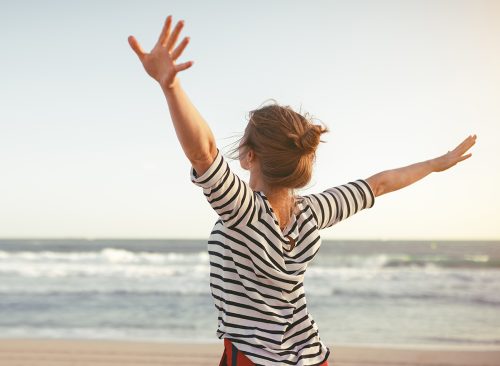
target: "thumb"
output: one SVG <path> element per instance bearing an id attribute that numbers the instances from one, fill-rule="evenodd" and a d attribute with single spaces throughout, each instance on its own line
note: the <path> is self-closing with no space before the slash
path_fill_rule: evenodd
<path id="1" fill-rule="evenodd" d="M 142 62 L 143 57 L 144 59 L 145 53 L 144 51 L 138 42 L 133 36 L 129 36 L 128 38 L 128 42 L 131 47 L 133 50 L 137 55 Z"/>

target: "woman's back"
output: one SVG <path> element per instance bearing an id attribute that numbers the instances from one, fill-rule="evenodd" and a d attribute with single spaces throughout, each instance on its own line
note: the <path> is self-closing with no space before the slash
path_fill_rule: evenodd
<path id="1" fill-rule="evenodd" d="M 279 221 L 265 194 L 260 191 L 253 191 L 248 184 L 233 173 L 219 150 L 210 168 L 200 176 L 191 168 L 191 181 L 202 188 L 207 200 L 219 216 L 210 235 L 208 246 L 210 262 L 210 286 L 215 305 L 219 313 L 216 334 L 218 338 L 227 338 L 255 364 L 276 365 L 319 365 L 328 358 L 330 351 L 322 341 L 318 333 L 318 328 L 307 308 L 303 280 L 307 266 L 317 253 L 321 244 L 319 230 L 332 225 L 374 204 L 374 195 L 365 181 L 359 180 L 312 195 L 298 196 L 295 211 L 283 231 L 279 228 Z"/>

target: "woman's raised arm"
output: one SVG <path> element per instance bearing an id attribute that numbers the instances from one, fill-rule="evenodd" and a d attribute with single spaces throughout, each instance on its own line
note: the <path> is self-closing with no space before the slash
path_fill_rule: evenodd
<path id="1" fill-rule="evenodd" d="M 171 34 L 170 30 L 173 16 L 169 15 L 166 20 L 157 42 L 149 54 L 145 52 L 133 35 L 128 37 L 128 42 L 141 61 L 147 73 L 160 84 L 166 98 L 171 116 L 177 136 L 185 154 L 198 174 L 202 174 L 206 171 L 217 155 L 217 149 L 214 136 L 208 125 L 183 90 L 176 75 L 180 72 L 192 66 L 193 61 L 178 64 L 174 62 L 179 58 L 189 41 L 189 37 L 185 37 L 174 50 L 173 48 L 184 24 L 183 20 L 179 20 Z"/>
<path id="2" fill-rule="evenodd" d="M 475 144 L 476 139 L 476 135 L 470 135 L 452 151 L 449 151 L 445 154 L 436 158 L 417 163 L 400 168 L 380 172 L 366 179 L 376 196 L 391 192 L 405 187 L 423 178 L 433 172 L 438 172 L 443 171 L 470 157 L 472 154 L 463 155 Z"/>

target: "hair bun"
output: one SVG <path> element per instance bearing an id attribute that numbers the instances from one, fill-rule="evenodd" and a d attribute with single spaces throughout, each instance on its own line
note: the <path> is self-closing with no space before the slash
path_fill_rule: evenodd
<path id="1" fill-rule="evenodd" d="M 290 134 L 289 136 L 292 140 L 295 146 L 304 154 L 310 154 L 315 152 L 320 142 L 320 136 L 325 130 L 318 125 L 311 124 L 300 136 L 296 134 Z"/>
<path id="2" fill-rule="evenodd" d="M 319 126 L 312 125 L 301 135 L 300 142 L 301 148 L 304 153 L 309 154 L 315 152 L 318 145 L 319 145 L 321 132 Z"/>

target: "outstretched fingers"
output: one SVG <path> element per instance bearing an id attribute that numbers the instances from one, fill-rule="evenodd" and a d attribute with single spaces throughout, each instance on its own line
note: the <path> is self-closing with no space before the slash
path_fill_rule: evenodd
<path id="1" fill-rule="evenodd" d="M 194 62 L 190 61 L 176 65 L 175 61 L 183 52 L 190 40 L 190 37 L 185 37 L 177 46 L 174 51 L 173 49 L 176 44 L 179 35 L 184 24 L 184 20 L 179 21 L 171 33 L 172 16 L 170 14 L 166 19 L 159 37 L 155 46 L 149 53 L 145 52 L 137 40 L 133 36 L 129 36 L 128 41 L 132 49 L 136 53 L 143 65 L 147 73 L 156 80 L 162 84 L 169 85 L 175 84 L 175 75 L 179 72 L 190 68 Z"/>
<path id="2" fill-rule="evenodd" d="M 171 37 L 170 35 L 166 41 L 165 39 L 165 44 L 164 46 L 170 51 L 176 43 L 181 30 L 184 25 L 184 20 L 179 20 L 181 21 L 178 21 L 173 31 Z"/>
<path id="3" fill-rule="evenodd" d="M 176 65 L 175 66 L 175 71 L 178 72 L 182 71 L 192 66 L 194 62 L 195 61 L 189 61 L 184 63 Z"/>
<path id="4" fill-rule="evenodd" d="M 176 48 L 172 53 L 171 56 L 174 61 L 180 56 L 186 47 L 189 42 L 190 38 L 189 37 L 185 37 L 183 40 Z"/>
<path id="5" fill-rule="evenodd" d="M 462 161 L 466 159 L 467 159 L 472 156 L 472 153 L 469 153 L 469 154 L 462 156 L 458 159 L 458 162 Z"/>
<path id="6" fill-rule="evenodd" d="M 146 54 L 134 36 L 129 36 L 128 39 L 128 41 L 130 45 L 133 50 L 137 55 L 141 61 L 143 61 L 142 60 Z"/>
<path id="7" fill-rule="evenodd" d="M 455 150 L 462 153 L 460 154 L 462 154 L 475 144 L 476 139 L 476 135 L 470 135 L 461 143 L 457 146 Z"/>
<path id="8" fill-rule="evenodd" d="M 475 134 L 469 136 L 461 143 L 455 148 L 453 152 L 455 153 L 454 159 L 458 162 L 465 160 L 471 157 L 473 153 L 469 153 L 465 155 L 464 154 L 475 144 L 477 136 Z"/>
<path id="9" fill-rule="evenodd" d="M 170 14 L 166 19 L 163 27 L 157 42 L 157 45 L 165 46 L 166 43 L 169 37 L 171 24 L 172 20 L 172 16 Z"/>

